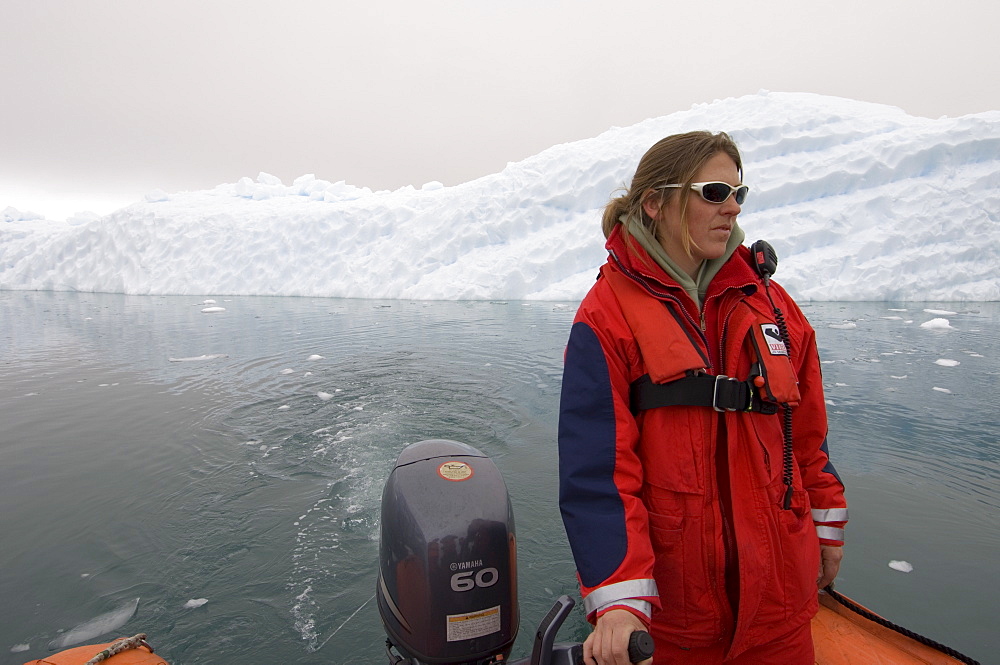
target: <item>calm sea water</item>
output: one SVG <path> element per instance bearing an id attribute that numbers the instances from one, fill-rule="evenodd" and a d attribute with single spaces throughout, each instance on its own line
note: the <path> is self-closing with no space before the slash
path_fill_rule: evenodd
<path id="1" fill-rule="evenodd" d="M 171 664 L 384 663 L 384 639 L 374 600 L 381 487 L 402 447 L 427 438 L 449 438 L 472 444 L 490 455 L 505 475 L 517 520 L 522 628 L 514 655 L 527 653 L 531 630 L 559 594 L 575 594 L 573 566 L 556 507 L 555 437 L 562 351 L 576 307 L 570 303 L 419 302 L 282 298 L 217 298 L 224 312 L 205 314 L 201 298 L 49 293 L 0 292 L 0 663 L 19 663 L 48 654 L 47 644 L 61 632 L 139 597 L 138 611 L 126 625 L 101 639 L 143 631 Z M 848 485 L 853 520 L 838 589 L 899 623 L 986 662 L 997 662 L 1000 601 L 994 587 L 1000 542 L 1000 427 L 995 405 L 1000 369 L 1000 304 L 826 303 L 805 308 L 818 333 L 831 414 L 831 444 L 838 469 Z M 578 609 L 559 639 L 582 639 L 587 629 Z M 952 329 L 934 330 L 918 326 L 937 315 L 949 319 Z M 892 559 L 912 563 L 910 574 L 888 568 Z"/>

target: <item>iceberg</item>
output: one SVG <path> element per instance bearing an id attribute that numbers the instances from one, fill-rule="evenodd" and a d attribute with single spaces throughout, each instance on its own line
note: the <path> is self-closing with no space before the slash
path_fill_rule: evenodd
<path id="1" fill-rule="evenodd" d="M 0 289 L 194 295 L 262 295 L 397 299 L 577 301 L 586 293 L 605 257 L 599 219 L 603 205 L 627 182 L 644 150 L 666 135 L 698 129 L 730 132 L 741 148 L 750 193 L 739 219 L 748 240 L 767 239 L 780 258 L 776 279 L 800 300 L 951 301 L 1000 300 L 1000 111 L 934 119 L 910 116 L 900 108 L 815 94 L 765 92 L 706 104 L 579 141 L 557 145 L 485 177 L 448 188 L 436 182 L 384 192 L 304 175 L 289 185 L 266 173 L 199 192 L 156 193 L 104 217 L 57 222 L 7 208 L 0 217 Z"/>

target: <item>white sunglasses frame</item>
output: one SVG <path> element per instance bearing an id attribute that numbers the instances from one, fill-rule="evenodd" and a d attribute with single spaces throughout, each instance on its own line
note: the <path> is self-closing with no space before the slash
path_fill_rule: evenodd
<path id="1" fill-rule="evenodd" d="M 741 189 L 745 189 L 743 200 L 745 202 L 746 196 L 749 192 L 749 187 L 744 184 L 737 186 L 733 186 L 728 183 L 720 181 L 710 181 L 706 182 L 691 183 L 690 188 L 695 191 L 707 202 L 718 205 L 725 203 L 730 197 L 735 195 Z M 731 188 L 728 196 L 721 201 L 712 201 L 705 197 L 703 190 L 704 186 L 713 184 L 721 184 Z M 684 184 L 669 184 L 658 186 L 654 188 L 658 190 L 668 188 L 683 188 Z M 737 201 L 738 206 L 743 202 Z"/>

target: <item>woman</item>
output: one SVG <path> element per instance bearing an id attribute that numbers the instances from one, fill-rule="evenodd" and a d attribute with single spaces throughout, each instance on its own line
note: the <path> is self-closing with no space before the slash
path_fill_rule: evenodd
<path id="1" fill-rule="evenodd" d="M 728 135 L 694 132 L 664 138 L 643 155 L 627 193 L 609 202 L 602 221 L 610 257 L 578 311 L 567 346 L 559 422 L 560 507 L 576 563 L 588 618 L 596 627 L 583 645 L 587 665 L 627 665 L 627 637 L 636 629 L 649 629 L 655 641 L 654 663 L 814 664 L 809 621 L 817 609 L 817 588 L 831 583 L 839 567 L 847 514 L 842 485 L 826 453 L 827 422 L 814 331 L 784 289 L 768 280 L 767 251 L 750 254 L 736 220 L 746 196 L 739 151 Z"/>

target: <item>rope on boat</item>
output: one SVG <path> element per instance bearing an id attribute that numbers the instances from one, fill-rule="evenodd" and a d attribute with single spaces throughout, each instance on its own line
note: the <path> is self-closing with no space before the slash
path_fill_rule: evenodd
<path id="1" fill-rule="evenodd" d="M 980 665 L 979 662 L 949 647 L 889 621 L 871 612 L 835 591 L 832 584 L 822 589 L 835 600 L 848 609 L 871 621 L 952 657 L 967 665 Z"/>
<path id="2" fill-rule="evenodd" d="M 85 665 L 94 665 L 115 655 L 123 651 L 144 646 L 153 654 L 153 649 L 146 640 L 147 636 L 145 633 L 140 633 L 130 637 L 121 639 L 114 642 L 85 663 Z"/>
<path id="3" fill-rule="evenodd" d="M 330 635 L 313 651 L 321 650 L 339 630 L 349 621 L 363 608 L 373 599 L 375 598 L 375 594 L 374 594 L 360 606 Z"/>

